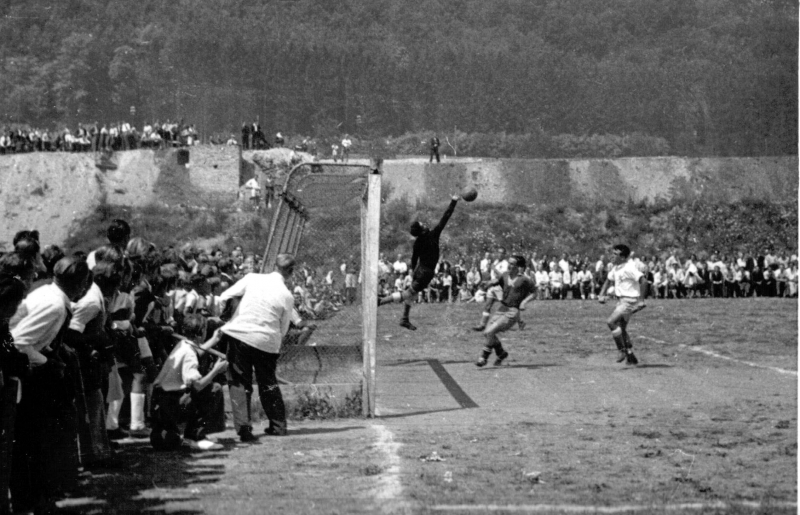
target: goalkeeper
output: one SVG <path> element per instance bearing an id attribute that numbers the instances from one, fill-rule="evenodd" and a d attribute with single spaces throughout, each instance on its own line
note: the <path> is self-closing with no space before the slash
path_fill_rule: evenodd
<path id="1" fill-rule="evenodd" d="M 400 323 L 401 326 L 410 330 L 417 330 L 415 326 L 409 320 L 410 311 L 412 303 L 419 293 L 425 290 L 435 275 L 435 269 L 439 260 L 440 254 L 439 242 L 441 233 L 453 212 L 460 197 L 459 195 L 453 195 L 449 206 L 438 223 L 433 229 L 429 229 L 427 225 L 418 221 L 412 222 L 409 233 L 415 237 L 411 262 L 411 268 L 413 272 L 411 285 L 402 292 L 397 292 L 380 298 L 378 304 L 379 306 L 396 302 L 404 302 L 404 313 Z"/>

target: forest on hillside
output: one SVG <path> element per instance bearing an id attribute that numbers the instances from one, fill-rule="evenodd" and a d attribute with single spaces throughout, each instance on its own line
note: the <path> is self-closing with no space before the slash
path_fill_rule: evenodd
<path id="1" fill-rule="evenodd" d="M 173 0 L 3 0 L 0 9 L 0 126 L 73 127 L 79 123 L 149 122 L 181 119 L 197 125 L 202 134 L 237 133 L 243 122 L 259 121 L 267 134 L 278 132 L 321 138 L 348 132 L 365 141 L 433 131 L 444 139 L 450 134 L 488 134 L 524 138 L 530 157 L 553 157 L 536 142 L 588 137 L 639 138 L 660 154 L 737 156 L 796 154 L 798 137 L 798 4 L 792 0 L 439 0 Z"/>

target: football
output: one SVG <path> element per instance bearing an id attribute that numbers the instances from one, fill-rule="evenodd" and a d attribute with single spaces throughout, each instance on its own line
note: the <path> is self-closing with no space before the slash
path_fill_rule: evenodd
<path id="1" fill-rule="evenodd" d="M 469 187 L 464 188 L 461 193 L 461 197 L 466 201 L 471 202 L 477 198 L 478 194 L 477 189 L 471 186 L 467 186 Z"/>

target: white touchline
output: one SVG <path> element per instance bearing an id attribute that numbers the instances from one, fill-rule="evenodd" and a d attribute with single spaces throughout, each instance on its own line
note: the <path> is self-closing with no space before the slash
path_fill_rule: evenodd
<path id="1" fill-rule="evenodd" d="M 649 512 L 655 509 L 666 511 L 699 510 L 714 509 L 730 509 L 736 506 L 759 509 L 763 507 L 788 508 L 797 508 L 797 502 L 775 502 L 763 503 L 748 501 L 737 503 L 714 502 L 710 503 L 681 503 L 661 505 L 636 505 L 602 506 L 567 505 L 549 504 L 515 505 L 434 505 L 429 508 L 434 511 L 459 512 L 517 512 L 534 513 L 541 512 L 550 513 L 555 512 L 562 513 L 592 513 L 613 514 L 637 511 Z"/>
<path id="2" fill-rule="evenodd" d="M 704 354 L 713 357 L 732 361 L 752 367 L 768 369 L 782 374 L 798 376 L 798 372 L 777 367 L 768 366 L 741 360 L 719 354 L 715 352 L 699 347 L 686 345 L 687 344 L 677 344 L 679 347 Z M 639 336 L 639 338 L 648 340 L 662 344 L 670 344 L 668 342 L 645 336 Z"/>
<path id="3" fill-rule="evenodd" d="M 383 500 L 402 500 L 402 485 L 400 481 L 400 458 L 398 452 L 401 444 L 394 441 L 394 436 L 392 432 L 383 425 L 376 424 L 371 427 L 378 433 L 378 439 L 375 445 L 384 454 L 385 460 L 385 466 L 381 474 L 378 479 L 379 483 L 376 493 L 376 498 Z"/>

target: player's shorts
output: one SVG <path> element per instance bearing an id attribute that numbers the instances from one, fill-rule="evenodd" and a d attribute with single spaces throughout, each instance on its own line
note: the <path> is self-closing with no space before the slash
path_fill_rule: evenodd
<path id="1" fill-rule="evenodd" d="M 487 292 L 487 300 L 492 299 L 490 300 L 502 301 L 503 297 L 503 289 L 501 285 L 496 285 L 489 288 Z"/>
<path id="2" fill-rule="evenodd" d="M 486 327 L 485 331 L 487 332 L 498 333 L 510 330 L 519 320 L 519 309 L 502 306 L 492 317 Z"/>
<path id="3" fill-rule="evenodd" d="M 426 289 L 435 275 L 435 270 L 419 265 L 414 270 L 412 280 L 411 288 L 416 294 Z"/>
<path id="4" fill-rule="evenodd" d="M 620 319 L 629 320 L 631 315 L 635 312 L 635 308 L 640 299 L 637 297 L 619 297 L 614 311 L 611 316 L 613 319 Z"/>

